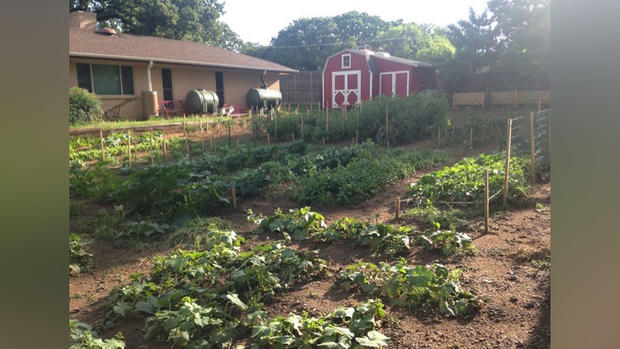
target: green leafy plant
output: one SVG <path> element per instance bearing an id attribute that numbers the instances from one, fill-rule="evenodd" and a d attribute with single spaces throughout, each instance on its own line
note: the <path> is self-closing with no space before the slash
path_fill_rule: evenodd
<path id="1" fill-rule="evenodd" d="M 440 230 L 427 235 L 419 235 L 416 239 L 416 244 L 420 245 L 429 250 L 438 250 L 445 256 L 449 256 L 457 254 L 470 254 L 474 253 L 475 249 L 471 239 L 467 234 L 448 230 Z"/>
<path id="2" fill-rule="evenodd" d="M 103 111 L 101 102 L 97 96 L 84 89 L 76 87 L 69 88 L 69 123 L 72 124 L 92 122 L 100 120 L 103 115 Z"/>
<path id="3" fill-rule="evenodd" d="M 69 253 L 70 251 L 69 268 L 70 274 L 76 275 L 82 272 L 89 271 L 94 265 L 94 259 L 93 254 L 89 253 L 84 247 L 88 245 L 88 241 L 83 240 L 79 235 L 75 234 L 69 234 Z"/>
<path id="4" fill-rule="evenodd" d="M 469 292 L 462 290 L 459 281 L 460 273 L 459 269 L 450 270 L 441 264 L 436 264 L 428 266 L 407 266 L 406 261 L 402 259 L 394 264 L 383 263 L 379 266 L 371 263 L 361 262 L 351 265 L 340 271 L 338 277 L 342 286 L 346 289 L 358 289 L 367 294 L 377 296 L 382 296 L 389 300 L 395 305 L 407 307 L 423 315 L 443 314 L 447 316 L 466 317 L 472 316 L 480 304 L 479 300 Z"/>
<path id="5" fill-rule="evenodd" d="M 326 227 L 326 224 L 322 215 L 318 213 L 310 211 L 310 207 L 307 206 L 300 209 L 290 209 L 288 213 L 284 213 L 279 207 L 272 215 L 267 217 L 261 214 L 255 214 L 250 210 L 248 210 L 248 221 L 259 224 L 255 231 L 258 233 L 267 232 L 278 232 L 284 235 L 285 238 L 290 240 L 291 238 L 296 241 L 302 241 L 306 239 L 308 235 L 311 235 Z"/>
<path id="6" fill-rule="evenodd" d="M 461 210 L 457 209 L 442 210 L 436 207 L 428 200 L 424 204 L 405 211 L 403 215 L 404 217 L 411 218 L 420 226 L 424 229 L 450 229 L 452 230 L 465 228 L 468 224 L 465 219 L 466 215 Z"/>
<path id="7" fill-rule="evenodd" d="M 389 338 L 377 330 L 386 314 L 381 301 L 371 299 L 361 304 L 357 307 L 337 308 L 330 314 L 321 318 L 311 317 L 305 312 L 299 314 L 291 314 L 287 317 L 277 317 L 268 322 L 252 328 L 252 336 L 259 348 L 306 348 L 315 347 L 338 348 L 383 347 L 389 345 Z"/>
<path id="8" fill-rule="evenodd" d="M 435 206 L 437 202 L 482 202 L 484 197 L 484 177 L 485 169 L 489 169 L 489 189 L 490 195 L 502 189 L 504 184 L 504 176 L 505 156 L 501 154 L 488 155 L 484 154 L 478 156 L 465 158 L 453 165 L 421 177 L 417 183 L 412 184 L 408 194 L 421 204 L 431 201 Z M 526 158 L 516 156 L 511 158 L 509 184 L 509 202 L 518 203 L 522 201 L 527 197 L 529 162 Z M 495 206 L 501 204 L 501 200 L 495 200 L 490 203 Z"/>
<path id="9" fill-rule="evenodd" d="M 72 319 L 69 320 L 70 334 L 70 349 L 125 349 L 125 343 L 121 332 L 117 333 L 114 338 L 104 339 L 100 338 L 96 332 L 92 331 L 92 327 L 88 324 Z"/>

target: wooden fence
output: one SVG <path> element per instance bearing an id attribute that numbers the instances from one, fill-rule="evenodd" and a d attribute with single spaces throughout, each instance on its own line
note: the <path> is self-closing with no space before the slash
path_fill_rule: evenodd
<path id="1" fill-rule="evenodd" d="M 282 76 L 280 79 L 280 90 L 282 94 L 283 104 L 315 105 L 321 103 L 322 97 L 322 75 L 320 71 L 311 71 L 307 72 L 301 72 Z"/>
<path id="2" fill-rule="evenodd" d="M 546 105 L 551 105 L 551 90 L 522 90 L 520 91 L 515 89 L 510 91 L 490 91 L 489 93 L 480 91 L 474 92 L 456 92 L 452 94 L 452 106 L 482 106 L 486 105 L 495 106 L 522 105 L 535 105 L 539 104 Z M 484 101 L 488 98 L 488 101 Z"/>

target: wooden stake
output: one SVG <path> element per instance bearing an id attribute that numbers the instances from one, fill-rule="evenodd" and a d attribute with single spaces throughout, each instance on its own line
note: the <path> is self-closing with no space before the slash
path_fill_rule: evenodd
<path id="1" fill-rule="evenodd" d="M 322 144 L 325 145 L 326 144 L 325 141 L 325 137 L 322 137 Z"/>
<path id="2" fill-rule="evenodd" d="M 166 141 L 165 136 L 166 135 L 162 135 L 162 159 L 165 161 L 167 157 Z"/>
<path id="3" fill-rule="evenodd" d="M 530 170 L 530 176 L 531 184 L 534 185 L 535 183 L 535 145 L 534 140 L 535 142 L 534 129 L 534 112 L 531 112 L 530 115 Z"/>
<path id="4" fill-rule="evenodd" d="M 441 145 L 441 127 L 438 127 L 437 134 L 437 144 L 439 148 Z"/>
<path id="5" fill-rule="evenodd" d="M 189 144 L 188 135 L 186 131 L 184 133 L 184 141 L 185 149 L 187 156 L 190 156 L 190 148 Z"/>
<path id="6" fill-rule="evenodd" d="M 329 133 L 329 110 L 326 110 L 326 133 Z"/>
<path id="7" fill-rule="evenodd" d="M 200 121 L 200 125 L 201 143 L 201 147 L 204 152 L 205 149 L 205 136 L 203 128 L 203 121 L 201 117 Z"/>
<path id="8" fill-rule="evenodd" d="M 279 117 L 277 113 L 275 119 L 275 124 L 274 139 L 277 140 L 278 136 L 278 121 Z"/>
<path id="9" fill-rule="evenodd" d="M 149 138 L 149 149 L 151 164 L 153 164 L 154 160 L 153 149 L 153 139 L 151 135 Z"/>
<path id="10" fill-rule="evenodd" d="M 101 128 L 99 131 L 100 140 L 101 156 L 101 160 L 104 161 L 105 161 L 105 149 L 103 136 Z"/>
<path id="11" fill-rule="evenodd" d="M 473 127 L 470 128 L 469 145 L 469 149 L 472 150 L 473 148 Z"/>
<path id="12" fill-rule="evenodd" d="M 508 198 L 508 192 L 510 167 L 511 145 L 511 139 L 512 119 L 508 119 L 507 124 L 507 132 L 506 151 L 505 174 L 504 182 L 504 186 L 503 205 L 506 206 Z"/>
<path id="13" fill-rule="evenodd" d="M 131 145 L 131 132 L 128 132 L 128 165 L 130 169 L 132 166 L 132 162 Z"/>
<path id="14" fill-rule="evenodd" d="M 355 123 L 355 129 L 356 127 L 355 134 L 356 134 L 355 139 L 356 143 L 360 142 L 359 141 L 358 134 L 358 128 L 360 117 L 360 115 L 362 106 L 361 103 L 357 113 L 357 117 Z"/>
<path id="15" fill-rule="evenodd" d="M 398 220 L 399 220 L 399 216 L 401 208 L 401 199 L 402 198 L 398 197 L 396 199 L 396 204 L 395 219 Z"/>
<path id="16" fill-rule="evenodd" d="M 548 156 L 548 161 L 551 161 L 551 112 L 549 112 L 548 119 L 548 132 L 547 130 L 548 136 L 547 148 Z"/>
<path id="17" fill-rule="evenodd" d="M 303 115 L 301 115 L 300 120 L 300 139 L 304 140 L 303 139 L 304 137 L 304 132 L 303 127 L 304 129 Z"/>
<path id="18" fill-rule="evenodd" d="M 237 209 L 236 191 L 234 184 L 231 189 L 232 202 L 234 210 L 235 209 Z"/>
<path id="19" fill-rule="evenodd" d="M 295 132 L 293 132 L 295 131 L 291 132 L 291 139 L 294 143 L 295 139 Z"/>
<path id="20" fill-rule="evenodd" d="M 488 169 L 485 169 L 485 233 L 489 233 L 489 186 L 488 173 Z"/>
<path id="21" fill-rule="evenodd" d="M 270 135 L 271 134 L 267 133 L 267 144 L 270 145 Z"/>
<path id="22" fill-rule="evenodd" d="M 228 146 L 232 145 L 231 144 L 231 120 L 229 120 L 228 123 Z"/>

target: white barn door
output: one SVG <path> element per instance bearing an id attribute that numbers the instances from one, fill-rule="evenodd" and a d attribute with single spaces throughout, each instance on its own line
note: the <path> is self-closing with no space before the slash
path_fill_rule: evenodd
<path id="1" fill-rule="evenodd" d="M 354 71 L 341 71 L 332 73 L 332 108 L 338 108 L 342 106 L 357 104 L 361 103 L 361 70 L 356 70 Z"/>

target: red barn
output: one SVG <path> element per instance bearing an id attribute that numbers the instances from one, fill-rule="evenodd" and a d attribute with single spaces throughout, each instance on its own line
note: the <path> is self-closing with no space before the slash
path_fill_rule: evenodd
<path id="1" fill-rule="evenodd" d="M 323 92 L 323 106 L 327 108 L 339 108 L 344 105 L 348 106 L 356 104 L 382 94 L 389 96 L 407 96 L 411 93 L 415 93 L 427 89 L 438 89 L 438 84 L 434 67 L 427 63 L 390 56 L 387 52 L 372 52 L 368 46 L 357 49 L 345 49 L 327 58 L 322 74 Z"/>

